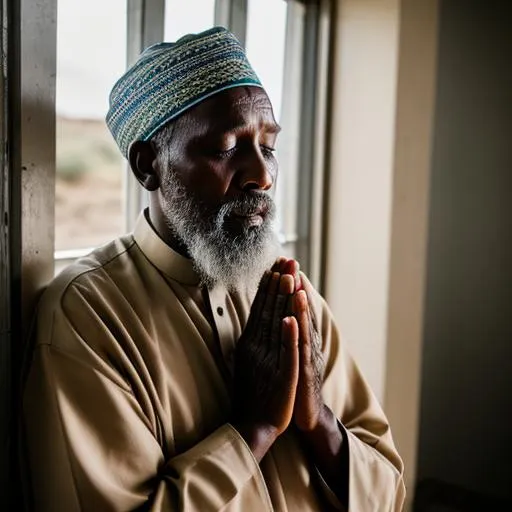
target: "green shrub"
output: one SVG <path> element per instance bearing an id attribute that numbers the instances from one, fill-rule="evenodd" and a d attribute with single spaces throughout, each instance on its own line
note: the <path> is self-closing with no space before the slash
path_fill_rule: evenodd
<path id="1" fill-rule="evenodd" d="M 56 171 L 57 177 L 69 183 L 81 181 L 88 170 L 87 163 L 79 156 L 71 154 L 72 155 L 58 155 Z"/>
<path id="2" fill-rule="evenodd" d="M 120 161 L 120 155 L 116 147 L 106 142 L 101 141 L 97 141 L 93 146 L 93 151 L 95 151 L 99 158 L 100 158 L 109 164 L 116 163 Z"/>

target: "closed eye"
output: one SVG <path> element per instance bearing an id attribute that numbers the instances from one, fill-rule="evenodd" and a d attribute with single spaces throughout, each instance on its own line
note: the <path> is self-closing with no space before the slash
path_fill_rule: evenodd
<path id="1" fill-rule="evenodd" d="M 226 159 L 231 157 L 237 150 L 237 146 L 232 146 L 234 147 L 224 150 L 216 150 L 212 153 L 217 158 L 222 159 Z M 272 156 L 276 149 L 272 147 L 264 145 L 260 145 L 260 149 L 263 155 L 268 158 L 268 157 Z"/>
<path id="2" fill-rule="evenodd" d="M 214 156 L 220 159 L 228 158 L 232 156 L 238 147 L 234 146 L 233 147 L 226 150 L 218 150 L 214 151 Z"/>
<path id="3" fill-rule="evenodd" d="M 263 155 L 267 157 L 272 156 L 276 149 L 275 148 L 263 145 L 260 145 L 260 150 L 262 151 Z"/>

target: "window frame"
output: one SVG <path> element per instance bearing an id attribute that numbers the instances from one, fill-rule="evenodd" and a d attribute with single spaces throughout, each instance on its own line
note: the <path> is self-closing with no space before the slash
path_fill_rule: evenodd
<path id="1" fill-rule="evenodd" d="M 0 0 L 0 9 L 2 28 L 0 47 L 2 61 L 0 114 L 2 153 L 0 214 L 1 212 L 0 244 L 2 284 L 0 306 L 0 363 L 2 383 L 0 387 L 0 406 L 3 416 L 0 450 L 0 488 L 7 490 L 0 494 L 0 509 L 24 508 L 28 500 L 22 489 L 19 446 L 21 394 L 23 362 L 29 347 L 28 338 L 36 302 L 41 291 L 53 277 L 54 249 L 55 148 L 56 0 L 21 1 Z"/>

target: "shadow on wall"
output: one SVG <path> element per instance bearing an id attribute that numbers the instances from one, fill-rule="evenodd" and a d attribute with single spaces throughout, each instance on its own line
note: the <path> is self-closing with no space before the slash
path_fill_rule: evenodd
<path id="1" fill-rule="evenodd" d="M 458 486 L 432 479 L 425 479 L 417 487 L 415 495 L 414 512 L 466 512 L 501 511 L 512 510 L 512 502 L 508 500 L 496 498 L 476 492 L 468 490 Z"/>
<path id="2" fill-rule="evenodd" d="M 512 448 L 508 418 L 512 409 L 512 203 L 512 128 L 512 4 L 504 1 L 448 0 L 441 3 L 437 94 L 433 146 L 427 285 L 426 291 L 418 475 L 418 510 L 472 510 L 491 511 L 512 510 L 512 506 L 503 508 L 503 500 L 512 500 Z M 429 508 L 422 507 L 420 500 L 431 503 Z M 436 503 L 445 503 L 445 508 L 434 508 Z"/>

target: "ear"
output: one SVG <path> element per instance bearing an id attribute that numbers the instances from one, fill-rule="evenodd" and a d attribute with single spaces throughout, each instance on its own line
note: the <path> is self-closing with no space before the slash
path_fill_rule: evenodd
<path id="1" fill-rule="evenodd" d="M 154 191 L 158 189 L 160 185 L 160 179 L 153 165 L 156 155 L 152 145 L 149 141 L 134 141 L 130 146 L 128 152 L 128 157 L 131 169 L 139 182 L 147 191 Z"/>

